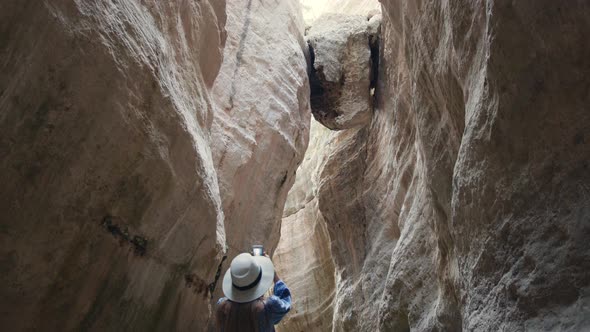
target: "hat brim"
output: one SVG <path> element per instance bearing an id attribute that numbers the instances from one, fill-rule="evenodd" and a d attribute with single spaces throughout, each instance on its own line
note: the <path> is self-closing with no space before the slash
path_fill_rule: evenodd
<path id="1" fill-rule="evenodd" d="M 246 290 L 239 290 L 232 285 L 232 281 L 229 268 L 224 275 L 222 288 L 225 296 L 233 302 L 242 303 L 250 302 L 262 296 L 272 285 L 274 277 L 274 267 L 271 260 L 264 256 L 253 256 L 254 260 L 259 264 L 262 270 L 262 274 L 261 279 L 257 285 L 250 289 Z"/>

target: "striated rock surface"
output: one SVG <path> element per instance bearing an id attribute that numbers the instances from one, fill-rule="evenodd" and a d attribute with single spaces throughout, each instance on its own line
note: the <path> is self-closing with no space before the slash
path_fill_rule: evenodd
<path id="1" fill-rule="evenodd" d="M 212 85 L 221 63 L 221 51 L 224 41 L 225 5 L 223 1 L 64 1 L 5 1 L 0 4 L 0 195 L 0 257 L 0 324 L 4 330 L 91 330 L 106 331 L 143 330 L 198 330 L 206 324 L 209 312 L 209 284 L 213 282 L 225 245 L 222 206 L 209 140 L 211 110 L 208 90 Z"/>
<path id="2" fill-rule="evenodd" d="M 279 242 L 280 222 L 287 194 L 295 179 L 295 171 L 302 160 L 308 143 L 310 118 L 309 105 L 309 88 L 306 57 L 307 47 L 303 38 L 303 23 L 297 1 L 233 1 L 227 4 L 227 40 L 224 52 L 224 60 L 213 88 L 215 110 L 212 121 L 213 157 L 218 176 L 223 203 L 228 249 L 228 262 L 237 254 L 251 249 L 251 244 L 262 243 L 270 254 Z"/>
<path id="3" fill-rule="evenodd" d="M 590 47 L 576 42 L 589 37 L 590 6 L 580 3 L 561 4 L 549 1 L 520 1 L 514 4 L 500 1 L 443 3 L 431 1 L 421 3 L 384 1 L 382 85 L 377 88 L 382 98 L 371 127 L 370 152 L 365 176 L 367 192 L 380 193 L 382 179 L 391 188 L 393 205 L 367 204 L 369 211 L 377 211 L 399 228 L 400 234 L 390 260 L 378 320 L 380 329 L 450 330 L 483 331 L 514 330 L 583 330 L 589 328 L 587 290 L 590 283 L 590 249 L 582 238 L 589 230 L 590 208 L 585 184 L 590 183 L 586 160 L 590 157 L 590 144 L 581 138 L 590 128 L 590 116 L 586 110 L 590 82 L 584 74 L 590 71 Z M 365 202 L 375 202 L 379 196 L 365 196 Z"/>
<path id="4" fill-rule="evenodd" d="M 293 308 L 277 328 L 280 331 L 332 331 L 333 303 L 335 288 L 335 270 L 330 247 L 331 243 L 326 224 L 318 207 L 317 190 L 319 178 L 319 171 L 326 159 L 328 150 L 338 133 L 327 129 L 317 122 L 312 120 L 309 146 L 304 160 L 298 169 L 296 180 L 288 195 L 282 220 L 280 241 L 273 257 L 274 263 L 278 273 L 289 287 L 293 295 Z"/>
<path id="5" fill-rule="evenodd" d="M 2 252 L 1 324 L 13 330 L 39 329 L 58 330 L 204 330 L 209 325 L 210 301 L 218 295 L 217 279 L 225 270 L 224 260 L 261 242 L 271 253 L 278 243 L 283 206 L 308 142 L 310 115 L 306 52 L 300 8 L 294 1 L 234 1 L 227 5 L 220 1 L 126 1 L 122 2 L 76 1 L 6 3 L 0 6 L 1 65 L 0 102 L 2 197 Z"/>
<path id="6" fill-rule="evenodd" d="M 324 139 L 324 147 L 313 152 L 325 155 L 312 175 L 313 201 L 294 187 L 285 224 L 294 211 L 305 211 L 317 199 L 319 212 L 300 217 L 296 221 L 307 233 L 311 225 L 327 228 L 335 274 L 335 293 L 319 288 L 332 303 L 333 331 L 556 331 L 582 331 L 590 328 L 590 249 L 586 240 L 590 232 L 590 175 L 588 171 L 590 119 L 587 109 L 590 87 L 590 47 L 582 41 L 590 37 L 590 6 L 581 2 L 527 1 L 512 2 L 496 1 L 384 1 L 378 78 L 374 114 L 369 125 L 343 130 Z M 311 248 L 284 250 L 282 236 L 276 258 L 295 261 L 296 252 L 307 253 L 306 261 L 321 261 L 329 252 L 313 242 L 324 231 L 316 231 L 310 238 Z M 288 320 L 290 330 L 320 330 L 315 320 L 321 313 L 309 311 L 306 318 Z M 297 289 L 313 291 L 318 283 L 311 271 L 295 281 Z M 329 274 L 329 263 L 317 264 Z"/>
<path id="7" fill-rule="evenodd" d="M 374 84 L 373 59 L 377 59 L 378 45 L 376 38 L 380 21 L 374 19 L 370 24 L 366 17 L 359 15 L 327 14 L 320 17 L 308 31 L 306 37 L 311 54 L 312 67 L 310 76 L 311 92 L 311 107 L 315 119 L 329 128 L 337 130 L 363 126 L 369 122 L 372 114 L 373 103 L 372 82 Z M 373 58 L 371 52 L 376 52 Z"/>

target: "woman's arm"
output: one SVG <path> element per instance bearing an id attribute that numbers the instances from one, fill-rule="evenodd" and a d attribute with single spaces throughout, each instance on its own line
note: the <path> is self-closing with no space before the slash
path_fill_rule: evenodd
<path id="1" fill-rule="evenodd" d="M 274 281 L 275 283 L 273 293 L 274 295 L 268 298 L 266 302 L 265 309 L 269 315 L 270 321 L 274 324 L 278 324 L 283 317 L 290 311 L 291 307 L 291 296 L 290 291 L 286 285 L 278 276 L 275 271 Z"/>

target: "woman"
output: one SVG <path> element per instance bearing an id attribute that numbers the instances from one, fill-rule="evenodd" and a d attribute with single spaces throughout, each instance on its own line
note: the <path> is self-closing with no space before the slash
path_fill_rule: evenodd
<path id="1" fill-rule="evenodd" d="M 220 299 L 217 304 L 216 319 L 218 331 L 226 332 L 245 331 L 260 332 L 275 331 L 274 325 L 279 323 L 291 308 L 291 297 L 290 292 L 284 282 L 280 280 L 268 255 L 262 256 L 254 256 L 248 253 L 242 253 L 233 259 L 229 269 L 226 273 L 223 280 L 223 292 L 225 297 Z M 273 295 L 267 298 L 263 296 L 274 282 Z"/>

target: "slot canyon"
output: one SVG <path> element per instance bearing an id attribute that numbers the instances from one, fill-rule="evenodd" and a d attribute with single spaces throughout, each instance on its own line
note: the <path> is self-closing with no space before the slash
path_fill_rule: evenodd
<path id="1" fill-rule="evenodd" d="M 214 316 L 224 274 L 235 256 L 262 243 L 292 294 L 292 309 L 276 327 L 277 331 L 590 331 L 590 1 L 516 0 L 7 0 L 0 2 L 0 283 L 0 326 L 3 331 L 216 331 Z"/>

